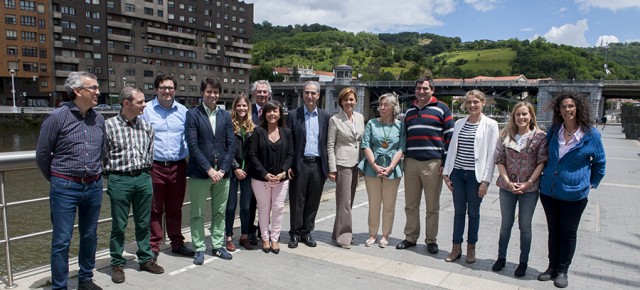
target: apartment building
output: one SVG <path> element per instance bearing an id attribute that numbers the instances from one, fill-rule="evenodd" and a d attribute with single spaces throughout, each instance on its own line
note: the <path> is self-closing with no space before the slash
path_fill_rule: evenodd
<path id="1" fill-rule="evenodd" d="M 14 98 L 12 91 L 15 87 L 15 106 L 50 106 L 49 94 L 53 92 L 53 83 L 52 26 L 50 14 L 50 2 L 45 0 L 35 1 L 4 0 L 0 7 L 0 16 L 4 21 L 0 27 L 0 80 L 0 106 L 12 106 Z M 27 96 L 40 96 L 40 99 L 31 98 Z"/>
<path id="2" fill-rule="evenodd" d="M 49 98 L 52 104 L 68 100 L 64 87 L 64 81 L 71 71 L 83 70 L 94 73 L 98 78 L 101 94 L 100 103 L 117 103 L 117 95 L 123 86 L 136 86 L 142 88 L 148 100 L 154 97 L 153 81 L 158 73 L 173 74 L 177 80 L 176 99 L 189 106 L 198 104 L 200 97 L 199 88 L 201 80 L 206 76 L 218 76 L 224 85 L 220 101 L 229 106 L 232 99 L 241 92 L 246 92 L 249 78 L 251 41 L 253 33 L 253 5 L 235 0 L 118 0 L 95 0 L 71 1 L 53 0 L 49 1 L 14 1 L 19 2 L 34 2 L 39 9 L 39 2 L 51 4 L 50 10 L 46 6 L 44 16 L 50 14 L 51 24 L 46 38 L 51 48 L 47 54 L 52 64 L 46 65 L 50 75 L 47 81 L 47 90 L 40 90 L 40 98 Z M 46 80 L 40 76 L 40 86 Z M 19 38 L 15 46 L 22 46 Z M 20 35 L 22 28 L 18 28 L 16 34 Z M 39 67 L 41 75 L 43 70 L 41 63 Z"/>

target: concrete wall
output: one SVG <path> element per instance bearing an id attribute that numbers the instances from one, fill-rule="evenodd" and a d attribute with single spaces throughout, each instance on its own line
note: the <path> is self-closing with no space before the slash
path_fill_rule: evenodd
<path id="1" fill-rule="evenodd" d="M 630 106 L 626 105 L 622 107 L 621 115 L 623 131 L 626 139 L 640 139 L 640 106 Z"/>

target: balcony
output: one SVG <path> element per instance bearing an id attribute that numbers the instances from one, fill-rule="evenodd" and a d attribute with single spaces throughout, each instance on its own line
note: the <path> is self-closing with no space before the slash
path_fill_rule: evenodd
<path id="1" fill-rule="evenodd" d="M 230 67 L 240 68 L 245 69 L 251 69 L 252 67 L 252 65 L 250 64 L 246 64 L 235 62 L 230 62 Z"/>
<path id="2" fill-rule="evenodd" d="M 62 48 L 63 46 L 63 42 L 61 41 L 54 41 L 54 47 L 57 48 Z"/>
<path id="3" fill-rule="evenodd" d="M 79 64 L 79 59 L 75 57 L 71 57 L 65 56 L 56 55 L 54 59 L 56 63 L 70 63 Z"/>
<path id="4" fill-rule="evenodd" d="M 58 19 L 62 18 L 62 13 L 60 12 L 53 12 L 53 17 Z"/>
<path id="5" fill-rule="evenodd" d="M 56 33 L 62 33 L 62 27 L 60 26 L 54 26 L 53 28 L 53 32 Z"/>
<path id="6" fill-rule="evenodd" d="M 245 59 L 250 59 L 251 57 L 251 55 L 249 54 L 239 53 L 237 52 L 225 51 L 225 56 L 234 57 Z"/>
<path id="7" fill-rule="evenodd" d="M 190 51 L 194 51 L 195 47 L 191 45 L 185 45 L 174 43 L 170 43 L 165 41 L 149 40 L 148 39 L 148 44 L 152 46 L 157 46 L 171 48 L 185 50 Z"/>
<path id="8" fill-rule="evenodd" d="M 153 34 L 170 36 L 174 37 L 183 38 L 194 40 L 196 39 L 196 35 L 194 34 L 190 34 L 178 32 L 171 31 L 147 26 L 147 33 L 151 33 Z"/>
<path id="9" fill-rule="evenodd" d="M 122 42 L 126 42 L 128 43 L 132 41 L 132 37 L 128 36 L 119 35 L 113 34 L 108 34 L 108 40 L 113 40 Z"/>
<path id="10" fill-rule="evenodd" d="M 219 50 L 210 48 L 207 48 L 207 53 L 214 54 L 218 54 L 219 52 Z"/>
<path id="11" fill-rule="evenodd" d="M 252 49 L 253 47 L 253 45 L 252 44 L 236 42 L 232 42 L 232 46 L 248 49 Z"/>
<path id="12" fill-rule="evenodd" d="M 131 23 L 125 23 L 117 21 L 112 20 L 108 20 L 106 24 L 110 27 L 115 27 L 124 29 L 131 30 L 133 26 Z"/>
<path id="13" fill-rule="evenodd" d="M 215 37 L 207 37 L 206 40 L 208 43 L 217 43 L 218 41 L 219 40 Z"/>

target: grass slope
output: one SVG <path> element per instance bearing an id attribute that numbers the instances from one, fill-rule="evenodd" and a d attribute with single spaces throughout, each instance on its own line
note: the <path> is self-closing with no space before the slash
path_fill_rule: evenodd
<path id="1" fill-rule="evenodd" d="M 460 59 L 465 59 L 467 62 L 459 67 L 462 69 L 469 70 L 501 70 L 504 72 L 511 72 L 511 67 L 510 63 L 516 56 L 516 52 L 507 48 L 498 48 L 500 49 L 476 50 L 468 50 L 448 52 L 437 55 L 436 58 L 445 59 L 448 64 L 451 65 Z"/>

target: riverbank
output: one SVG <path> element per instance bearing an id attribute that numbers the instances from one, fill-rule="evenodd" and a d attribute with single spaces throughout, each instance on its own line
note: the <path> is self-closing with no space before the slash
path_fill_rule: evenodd
<path id="1" fill-rule="evenodd" d="M 48 114 L 36 114 L 16 113 L 14 114 L 11 113 L 7 114 L 0 114 L 0 128 L 13 128 L 20 127 L 18 128 L 31 127 L 39 127 L 42 122 L 47 115 Z"/>

